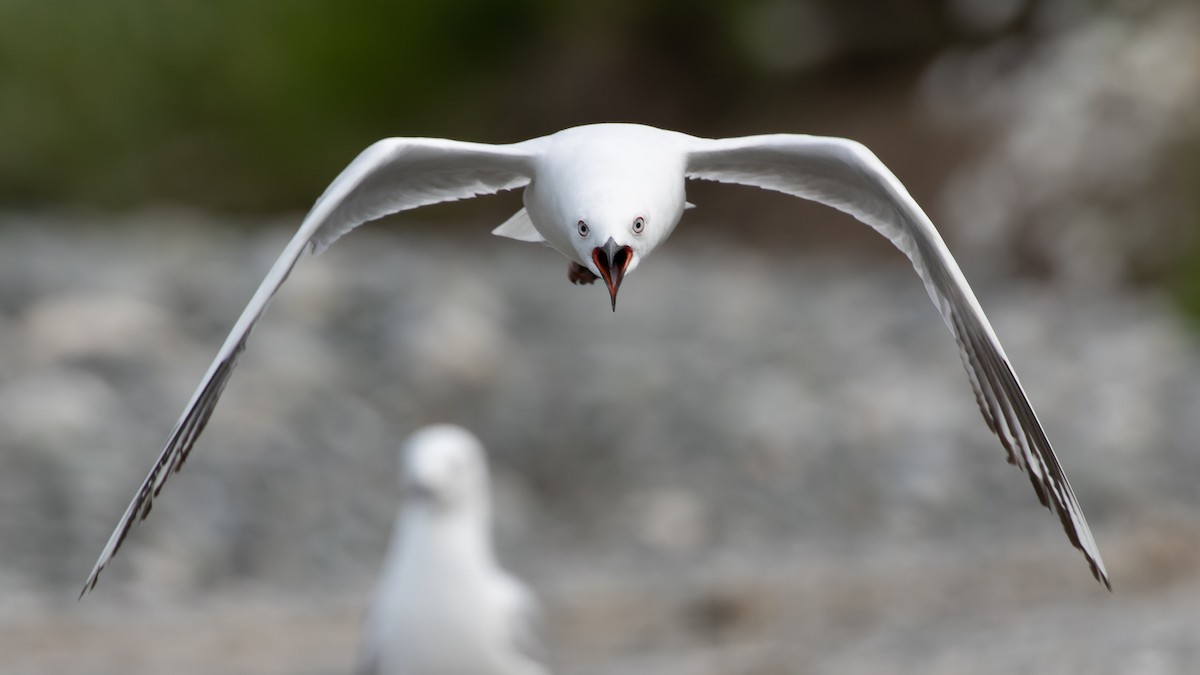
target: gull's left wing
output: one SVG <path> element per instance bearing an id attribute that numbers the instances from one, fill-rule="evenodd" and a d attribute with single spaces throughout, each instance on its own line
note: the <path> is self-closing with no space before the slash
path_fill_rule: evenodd
<path id="1" fill-rule="evenodd" d="M 172 472 L 179 470 L 207 422 L 246 342 L 248 335 L 302 254 L 308 249 L 317 254 L 341 236 L 361 224 L 389 214 L 428 205 L 521 187 L 529 183 L 533 175 L 536 145 L 532 142 L 514 145 L 492 145 L 423 138 L 392 138 L 379 141 L 364 150 L 331 184 L 314 205 L 241 314 L 177 422 L 159 456 L 132 499 L 86 580 L 81 596 L 95 586 L 98 576 L 119 548 L 132 525 L 149 513 L 153 501 Z"/>
<path id="2" fill-rule="evenodd" d="M 1112 590 L 1099 552 L 1070 484 L 1004 351 L 978 301 L 937 230 L 897 178 L 864 146 L 848 139 L 782 134 L 713 140 L 696 138 L 688 141 L 686 177 L 760 187 L 823 203 L 849 214 L 879 231 L 909 258 L 958 343 L 962 360 L 986 423 L 1008 451 L 1008 461 L 1026 472 L 1041 503 L 1057 513 L 1069 539 L 1084 555 L 1095 578 Z"/>

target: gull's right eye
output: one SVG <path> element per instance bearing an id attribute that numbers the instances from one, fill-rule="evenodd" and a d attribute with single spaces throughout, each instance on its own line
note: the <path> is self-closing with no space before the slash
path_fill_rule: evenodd
<path id="1" fill-rule="evenodd" d="M 580 220 L 577 224 L 577 230 L 578 234 L 582 237 L 586 237 L 590 232 L 590 228 L 584 221 Z"/>

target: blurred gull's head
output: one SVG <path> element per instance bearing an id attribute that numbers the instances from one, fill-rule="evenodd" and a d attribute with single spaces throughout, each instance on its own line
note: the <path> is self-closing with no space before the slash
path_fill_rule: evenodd
<path id="1" fill-rule="evenodd" d="M 444 424 L 424 428 L 412 435 L 403 446 L 401 453 L 401 481 L 409 504 L 415 506 L 431 506 L 440 511 L 455 511 L 470 505 L 483 505 L 487 498 L 487 469 L 482 445 L 474 435 L 459 426 Z"/>

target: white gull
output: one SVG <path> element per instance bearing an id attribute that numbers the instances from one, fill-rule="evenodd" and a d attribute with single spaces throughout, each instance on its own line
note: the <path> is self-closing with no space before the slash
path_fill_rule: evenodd
<path id="1" fill-rule="evenodd" d="M 443 675 L 449 673 L 470 673 L 474 675 L 545 675 L 546 669 L 531 657 L 532 633 L 530 622 L 536 608 L 530 592 L 496 564 L 492 546 L 489 482 L 484 449 L 472 434 L 458 426 L 438 425 L 419 430 L 405 443 L 401 456 L 401 482 L 406 496 L 364 626 L 360 672 L 364 675 Z"/>
<path id="2" fill-rule="evenodd" d="M 884 235 L 910 259 L 959 346 L 961 358 L 985 421 L 1007 451 L 1009 462 L 1026 472 L 1041 503 L 1056 512 L 1071 543 L 1083 553 L 1095 578 L 1111 587 L 1096 544 L 1063 469 L 1003 349 L 969 285 L 935 227 L 898 180 L 865 146 L 847 139 L 786 134 L 710 139 L 634 124 L 599 124 L 571 128 L 516 144 L 493 145 L 427 138 L 394 138 L 378 141 L 360 154 L 322 194 L 239 317 L 107 543 L 83 587 L 85 593 L 117 551 L 134 522 L 144 518 L 170 474 L 181 467 L 210 416 L 252 328 L 304 252 L 318 253 L 359 224 L 404 210 L 523 187 L 524 208 L 495 230 L 496 235 L 549 245 L 570 259 L 569 279 L 579 284 L 603 279 L 614 307 L 623 278 L 671 234 L 686 207 L 685 183 L 692 179 L 751 185 L 827 204 L 859 219 Z"/>

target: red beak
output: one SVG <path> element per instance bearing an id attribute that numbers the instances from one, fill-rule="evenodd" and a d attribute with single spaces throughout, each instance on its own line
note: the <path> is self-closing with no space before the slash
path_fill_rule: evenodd
<path id="1" fill-rule="evenodd" d="M 618 291 L 633 254 L 631 247 L 617 245 L 614 239 L 610 238 L 602 247 L 597 247 L 593 250 L 592 259 L 596 266 L 610 293 L 613 311 L 615 312 L 615 305 Z"/>

